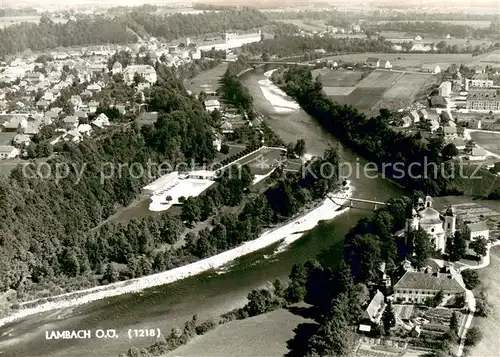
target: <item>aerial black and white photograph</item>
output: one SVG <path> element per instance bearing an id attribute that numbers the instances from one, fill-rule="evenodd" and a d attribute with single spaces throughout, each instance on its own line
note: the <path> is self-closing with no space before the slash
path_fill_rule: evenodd
<path id="1" fill-rule="evenodd" d="M 1 0 L 0 5 L 0 357 L 500 357 L 500 82 L 500 2 L 496 0 L 121 0 Z"/>

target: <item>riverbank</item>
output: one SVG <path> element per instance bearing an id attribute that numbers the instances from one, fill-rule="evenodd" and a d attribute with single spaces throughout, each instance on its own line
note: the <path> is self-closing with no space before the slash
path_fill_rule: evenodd
<path id="1" fill-rule="evenodd" d="M 134 279 L 60 295 L 50 298 L 50 302 L 44 302 L 34 307 L 21 309 L 9 316 L 0 319 L 0 327 L 31 315 L 53 310 L 78 306 L 91 302 L 115 296 L 131 293 L 136 293 L 153 287 L 167 284 L 193 276 L 209 270 L 220 268 L 236 259 L 282 241 L 281 249 L 298 239 L 309 230 L 315 227 L 320 221 L 332 219 L 349 209 L 340 207 L 352 196 L 354 189 L 351 185 L 347 185 L 338 195 L 345 197 L 336 204 L 326 198 L 320 206 L 304 215 L 295 219 L 281 227 L 263 233 L 259 238 L 245 243 L 238 247 L 205 259 L 180 267 L 164 272 Z M 31 304 L 38 303 L 32 300 Z"/>

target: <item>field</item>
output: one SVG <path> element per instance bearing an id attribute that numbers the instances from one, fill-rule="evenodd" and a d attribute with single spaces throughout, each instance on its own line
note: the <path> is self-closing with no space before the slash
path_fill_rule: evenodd
<path id="1" fill-rule="evenodd" d="M 443 20 L 435 21 L 435 22 L 450 23 L 448 24 L 458 25 L 462 25 L 469 26 L 477 28 L 488 28 L 490 25 L 490 21 L 463 21 Z M 392 21 L 377 21 L 377 24 L 383 24 Z M 421 22 L 421 20 L 416 20 L 414 21 L 403 21 L 406 22 Z"/>
<path id="2" fill-rule="evenodd" d="M 472 132 L 471 137 L 477 144 L 485 149 L 494 153 L 500 155 L 500 133 Z"/>
<path id="3" fill-rule="evenodd" d="M 342 104 L 349 104 L 368 114 L 373 114 L 380 108 L 400 109 L 409 105 L 422 90 L 425 86 L 431 86 L 435 81 L 435 77 L 427 74 L 413 73 L 406 73 L 399 71 L 378 70 L 372 71 L 366 78 L 360 79 L 363 72 L 355 71 L 344 71 L 340 70 L 336 71 L 326 70 L 328 72 L 318 72 L 321 76 L 321 80 L 324 85 L 324 92 L 333 100 Z M 325 86 L 325 82 L 331 85 L 337 83 L 351 85 L 347 87 L 339 86 Z M 335 80 L 339 77 L 339 81 Z"/>
<path id="4" fill-rule="evenodd" d="M 484 64 L 482 65 L 489 64 L 500 64 L 500 51 L 493 51 L 493 52 L 480 56 L 478 56 L 479 58 L 476 64 Z"/>
<path id="5" fill-rule="evenodd" d="M 358 88 L 388 88 L 394 85 L 398 79 L 402 76 L 402 73 L 397 72 L 383 71 L 373 71 L 371 74 L 359 82 L 357 85 Z"/>
<path id="6" fill-rule="evenodd" d="M 431 86 L 435 81 L 436 77 L 431 75 L 410 73 L 404 73 L 384 94 L 383 101 L 386 105 L 404 107 L 409 105 L 411 101 L 413 101 L 419 92 L 426 86 Z"/>
<path id="7" fill-rule="evenodd" d="M 317 31 L 321 31 L 326 30 L 326 28 L 325 21 L 317 20 L 308 20 L 290 19 L 287 19 L 283 20 L 277 20 L 275 21 L 279 22 L 296 25 L 299 28 L 305 31 L 312 32 Z"/>
<path id="8" fill-rule="evenodd" d="M 222 63 L 214 68 L 210 70 L 201 73 L 194 78 L 184 81 L 186 89 L 191 90 L 193 94 L 197 94 L 202 91 L 209 92 L 215 92 L 219 86 L 219 80 L 226 71 L 228 64 L 226 63 Z"/>
<path id="9" fill-rule="evenodd" d="M 288 310 L 280 309 L 272 312 L 243 320 L 233 321 L 224 325 L 220 326 L 204 335 L 196 337 L 186 345 L 179 348 L 163 356 L 166 357 L 173 357 L 178 356 L 189 357 L 191 356 L 196 357 L 243 356 L 247 357 L 270 356 L 282 356 L 288 354 L 287 342 L 293 339 L 295 335 L 294 330 L 299 324 L 304 323 L 310 324 L 312 321 L 291 313 Z"/>
<path id="10" fill-rule="evenodd" d="M 381 98 L 386 89 L 387 88 L 357 88 L 347 96 L 331 96 L 331 99 L 339 103 L 344 104 L 348 104 L 364 112 L 368 112 Z"/>
<path id="11" fill-rule="evenodd" d="M 0 17 L 0 28 L 2 28 L 24 22 L 28 22 L 37 23 L 40 21 L 41 16 L 19 16 L 17 17 Z M 53 18 L 52 21 L 56 23 L 64 23 L 68 21 L 65 19 L 61 19 Z"/>
<path id="12" fill-rule="evenodd" d="M 329 96 L 347 96 L 357 88 L 355 87 L 323 87 L 323 91 Z"/>
<path id="13" fill-rule="evenodd" d="M 336 71 L 332 71 L 327 69 L 320 69 L 312 71 L 313 77 L 320 75 L 321 77 L 321 81 L 324 87 L 353 87 L 362 79 L 363 71 L 354 71 L 344 70 L 340 69 Z"/>

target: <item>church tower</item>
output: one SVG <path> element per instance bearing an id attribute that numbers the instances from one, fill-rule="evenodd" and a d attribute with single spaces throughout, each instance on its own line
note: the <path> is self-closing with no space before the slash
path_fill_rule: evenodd
<path id="1" fill-rule="evenodd" d="M 425 199 L 425 208 L 430 207 L 432 207 L 432 200 L 431 196 L 426 196 Z"/>
<path id="2" fill-rule="evenodd" d="M 405 229 L 407 234 L 411 232 L 419 229 L 419 219 L 417 211 L 413 208 L 412 209 L 411 217 L 407 218 L 406 223 L 406 225 Z"/>
<path id="3" fill-rule="evenodd" d="M 456 229 L 456 217 L 455 210 L 451 205 L 446 211 L 444 218 L 445 220 L 445 231 L 446 237 L 453 237 L 455 233 Z"/>

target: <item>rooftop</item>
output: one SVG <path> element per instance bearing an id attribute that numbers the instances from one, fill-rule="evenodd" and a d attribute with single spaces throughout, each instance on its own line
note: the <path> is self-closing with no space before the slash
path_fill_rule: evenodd
<path id="1" fill-rule="evenodd" d="M 394 286 L 395 289 L 415 289 L 436 291 L 448 291 L 456 293 L 460 293 L 465 292 L 465 288 L 450 274 L 434 274 L 419 272 L 406 272 L 403 276 Z"/>
<path id="2" fill-rule="evenodd" d="M 489 228 L 485 222 L 476 222 L 478 223 L 473 223 L 467 224 L 467 227 L 470 232 L 475 232 L 488 231 L 489 229 Z"/>

